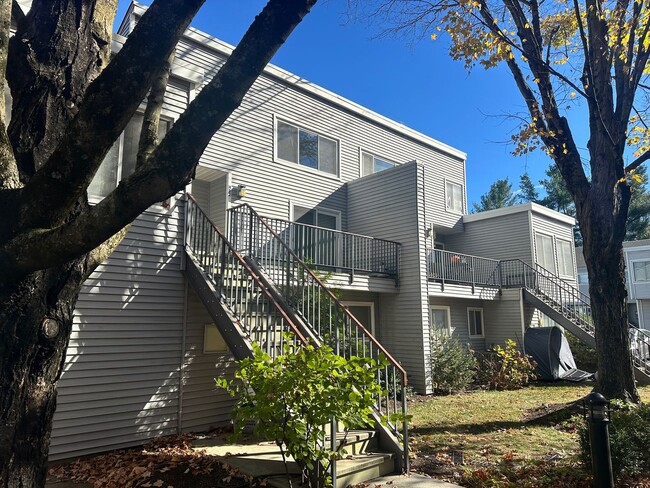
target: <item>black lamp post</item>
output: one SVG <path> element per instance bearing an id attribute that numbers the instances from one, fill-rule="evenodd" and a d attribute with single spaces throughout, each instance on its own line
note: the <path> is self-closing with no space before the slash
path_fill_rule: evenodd
<path id="1" fill-rule="evenodd" d="M 613 473 L 611 459 L 608 425 L 610 421 L 610 414 L 609 401 L 600 393 L 592 392 L 584 398 L 584 409 L 589 428 L 589 435 L 592 470 L 594 477 L 594 487 L 599 488 L 614 488 Z"/>

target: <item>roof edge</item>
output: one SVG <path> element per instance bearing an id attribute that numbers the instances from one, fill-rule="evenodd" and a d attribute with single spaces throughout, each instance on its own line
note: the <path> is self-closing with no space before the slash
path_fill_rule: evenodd
<path id="1" fill-rule="evenodd" d="M 539 214 L 574 226 L 576 222 L 575 218 L 535 203 L 529 202 L 530 203 L 521 204 L 482 212 L 474 214 L 463 215 L 463 223 L 468 223 L 524 212 L 530 212 Z"/>

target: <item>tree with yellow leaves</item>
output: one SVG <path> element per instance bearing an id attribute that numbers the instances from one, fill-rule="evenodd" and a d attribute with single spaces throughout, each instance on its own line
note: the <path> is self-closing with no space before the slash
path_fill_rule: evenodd
<path id="1" fill-rule="evenodd" d="M 637 171 L 650 157 L 650 131 L 647 120 L 649 86 L 645 82 L 649 72 L 650 38 L 650 3 L 637 0 L 444 0 L 380 0 L 373 15 L 384 17 L 394 32 L 408 29 L 435 39 L 441 31 L 451 37 L 449 53 L 452 58 L 464 62 L 467 70 L 479 65 L 487 69 L 505 63 L 526 105 L 525 122 L 514 139 L 516 153 L 522 154 L 537 148 L 544 150 L 554 161 L 575 203 L 576 215 L 584 242 L 584 254 L 588 270 L 598 358 L 598 389 L 608 397 L 639 399 L 634 380 L 628 335 L 624 262 L 622 248 L 631 197 L 635 183 L 642 178 Z M 587 106 L 589 132 L 587 172 L 566 115 L 567 105 L 582 99 Z"/>

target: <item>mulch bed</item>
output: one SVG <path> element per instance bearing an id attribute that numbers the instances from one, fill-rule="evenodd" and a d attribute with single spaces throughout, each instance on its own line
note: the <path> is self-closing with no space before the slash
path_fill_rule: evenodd
<path id="1" fill-rule="evenodd" d="M 208 455 L 202 450 L 191 449 L 190 443 L 195 438 L 192 434 L 156 439 L 144 447 L 115 451 L 101 455 L 80 459 L 70 463 L 62 464 L 49 468 L 48 479 L 55 481 L 67 481 L 90 484 L 97 488 L 208 488 L 265 486 L 264 480 L 254 480 L 222 462 L 218 457 Z"/>

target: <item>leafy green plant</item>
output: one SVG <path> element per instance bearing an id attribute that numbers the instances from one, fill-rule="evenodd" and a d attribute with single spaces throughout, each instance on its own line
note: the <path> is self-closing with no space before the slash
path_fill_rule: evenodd
<path id="1" fill-rule="evenodd" d="M 275 441 L 282 453 L 289 482 L 286 454 L 290 455 L 304 467 L 311 486 L 325 486 L 328 482 L 328 470 L 333 460 L 346 454 L 342 449 L 331 450 L 330 442 L 326 442 L 326 426 L 334 419 L 348 429 L 372 424 L 372 409 L 375 395 L 386 393 L 375 381 L 379 369 L 385 366 L 384 362 L 367 358 L 353 357 L 348 359 L 335 355 L 328 346 L 316 347 L 311 345 L 301 346 L 293 350 L 286 344 L 283 354 L 273 359 L 254 343 L 254 357 L 241 360 L 234 380 L 217 379 L 217 386 L 226 390 L 234 397 L 239 398 L 234 410 L 236 434 L 241 434 L 247 421 L 256 421 L 256 435 Z"/>
<path id="2" fill-rule="evenodd" d="M 491 351 L 484 355 L 479 363 L 478 375 L 480 383 L 487 385 L 489 389 L 502 390 L 511 390 L 521 388 L 529 384 L 529 382 L 535 379 L 535 368 L 536 364 L 533 360 L 518 349 L 515 341 L 507 340 L 505 349 L 498 345 L 494 346 Z"/>
<path id="3" fill-rule="evenodd" d="M 612 402 L 611 421 L 609 425 L 611 455 L 613 472 L 617 478 L 641 476 L 650 472 L 650 404 L 642 404 L 638 406 L 632 404 L 619 402 Z M 590 466 L 591 462 L 590 455 L 590 446 L 587 419 L 580 417 L 576 419 L 578 435 L 582 458 L 585 465 Z"/>
<path id="4" fill-rule="evenodd" d="M 471 349 L 461 344 L 449 335 L 444 333 L 440 334 L 432 334 L 431 343 L 431 353 L 430 364 L 432 385 L 435 391 L 449 394 L 455 391 L 459 391 L 464 389 L 472 383 L 476 375 L 476 371 L 477 361 Z"/>

